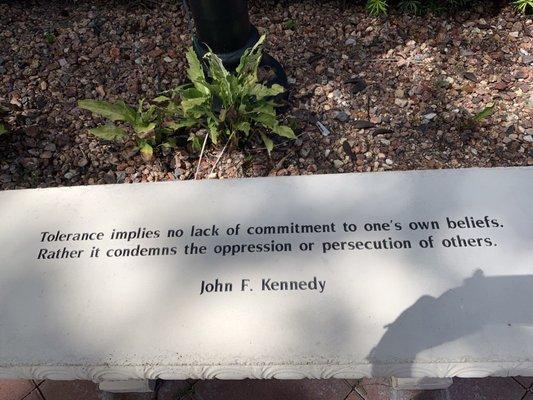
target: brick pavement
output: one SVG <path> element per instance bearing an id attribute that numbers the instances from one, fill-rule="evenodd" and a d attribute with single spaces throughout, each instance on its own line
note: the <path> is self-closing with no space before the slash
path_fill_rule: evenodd
<path id="1" fill-rule="evenodd" d="M 86 381 L 64 381 L 0 380 L 0 400 L 533 400 L 533 378 L 519 377 L 511 378 L 454 379 L 454 384 L 447 390 L 429 391 L 395 391 L 390 385 L 388 380 L 381 379 L 339 380 L 258 380 L 228 381 L 215 380 L 197 381 L 159 381 L 157 393 L 145 394 L 112 394 L 99 391 L 96 384 Z"/>

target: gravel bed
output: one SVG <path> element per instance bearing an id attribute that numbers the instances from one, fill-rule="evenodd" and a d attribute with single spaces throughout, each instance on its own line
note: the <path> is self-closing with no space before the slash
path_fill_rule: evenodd
<path id="1" fill-rule="evenodd" d="M 516 13 L 510 6 L 494 12 L 478 9 L 452 15 L 417 17 L 394 13 L 383 19 L 367 16 L 362 6 L 342 1 L 302 1 L 277 4 L 251 1 L 251 18 L 262 32 L 268 33 L 268 51 L 280 60 L 288 72 L 291 89 L 290 103 L 284 118 L 297 127 L 298 141 L 278 143 L 270 158 L 260 145 L 229 149 L 214 168 L 220 149 L 208 149 L 199 169 L 198 178 L 216 178 L 394 170 L 533 165 L 533 21 Z M 194 179 L 199 157 L 185 148 L 169 151 L 158 150 L 155 159 L 146 163 L 130 144 L 104 143 L 87 133 L 98 122 L 75 104 L 81 98 L 120 100 L 133 103 L 184 82 L 186 69 L 184 54 L 191 41 L 186 18 L 178 2 L 164 2 L 152 9 L 128 6 L 121 2 L 54 2 L 45 5 L 26 1 L 0 5 L 0 103 L 10 106 L 9 134 L 0 136 L 0 189 Z M 471 124 L 471 116 L 495 102 L 495 113 L 478 124 Z"/>

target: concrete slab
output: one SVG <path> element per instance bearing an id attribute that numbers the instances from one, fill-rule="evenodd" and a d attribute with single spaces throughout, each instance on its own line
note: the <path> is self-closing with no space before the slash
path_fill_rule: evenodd
<path id="1" fill-rule="evenodd" d="M 280 378 L 441 377 L 533 374 L 533 315 L 530 308 L 533 289 L 533 232 L 532 225 L 533 168 L 428 171 L 85 187 L 0 192 L 0 378 L 121 380 L 125 379 L 246 378 Z"/>

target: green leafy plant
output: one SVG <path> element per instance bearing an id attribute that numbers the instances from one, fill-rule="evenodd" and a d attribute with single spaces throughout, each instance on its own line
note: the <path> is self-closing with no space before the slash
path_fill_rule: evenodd
<path id="1" fill-rule="evenodd" d="M 285 29 L 291 30 L 295 30 L 297 25 L 296 24 L 295 20 L 291 19 L 287 20 L 283 23 Z"/>
<path id="2" fill-rule="evenodd" d="M 448 11 L 456 11 L 459 9 L 464 9 L 480 3 L 479 1 L 471 0 L 400 0 L 397 2 L 392 2 L 388 0 L 367 0 L 366 7 L 367 12 L 373 16 L 386 15 L 390 5 L 398 5 L 399 11 L 417 15 L 421 15 L 429 12 L 438 15 Z M 523 14 L 530 14 L 533 10 L 533 0 L 512 0 L 510 1 L 519 12 Z"/>
<path id="3" fill-rule="evenodd" d="M 475 123 L 479 123 L 481 122 L 490 116 L 494 113 L 496 107 L 496 103 L 492 103 L 488 105 L 484 108 L 484 109 L 473 116 L 472 119 Z"/>
<path id="4" fill-rule="evenodd" d="M 459 131 L 463 131 L 465 132 L 472 131 L 476 130 L 481 123 L 488 118 L 495 112 L 497 107 L 496 103 L 491 103 L 486 106 L 480 111 L 473 115 L 472 115 L 465 111 L 465 115 L 463 119 L 460 120 L 458 125 Z"/>
<path id="5" fill-rule="evenodd" d="M 112 103 L 104 101 L 92 100 L 83 100 L 78 102 L 79 107 L 90 111 L 94 114 L 108 119 L 111 122 L 89 130 L 92 134 L 101 139 L 117 141 L 122 141 L 128 137 L 128 133 L 132 133 L 133 138 L 137 143 L 137 147 L 144 159 L 152 159 L 154 147 L 158 145 L 169 146 L 174 146 L 174 141 L 167 137 L 171 132 L 167 129 L 163 128 L 160 123 L 162 117 L 158 114 L 156 105 L 144 106 L 144 100 L 140 101 L 137 108 L 130 107 L 122 101 Z M 123 122 L 132 128 L 128 131 L 114 124 L 114 122 Z"/>
<path id="6" fill-rule="evenodd" d="M 421 14 L 422 10 L 422 8 L 421 4 L 419 0 L 404 0 L 399 3 L 399 5 L 400 9 L 404 12 L 412 14 L 417 14 L 415 15 Z"/>
<path id="7" fill-rule="evenodd" d="M 170 93 L 170 97 L 162 96 L 154 100 L 169 107 L 169 114 L 176 112 L 177 121 L 167 124 L 174 129 L 197 127 L 202 128 L 201 132 L 207 132 L 204 140 L 210 139 L 215 145 L 222 141 L 234 141 L 245 140 L 258 133 L 270 154 L 274 144 L 267 132 L 291 139 L 295 138 L 294 132 L 290 127 L 279 124 L 274 98 L 284 92 L 284 88 L 276 83 L 270 87 L 258 81 L 258 73 L 265 36 L 262 36 L 256 45 L 244 53 L 234 73 L 230 73 L 224 66 L 220 58 L 211 51 L 204 56 L 205 72 L 202 63 L 192 49 L 187 52 L 187 59 L 189 64 L 188 77 L 191 83 L 177 88 Z M 197 150 L 201 147 L 201 137 L 193 134 L 190 139 Z M 259 126 L 266 129 L 252 129 Z"/>
<path id="8" fill-rule="evenodd" d="M 517 10 L 523 14 L 527 14 L 533 12 L 533 0 L 514 0 L 513 3 Z"/>
<path id="9" fill-rule="evenodd" d="M 79 107 L 109 120 L 107 124 L 89 130 L 93 135 L 106 140 L 122 141 L 129 137 L 137 142 L 137 146 L 144 158 L 151 159 L 155 146 L 172 147 L 176 146 L 175 133 L 189 128 L 189 140 L 195 150 L 200 150 L 209 139 L 213 144 L 245 141 L 256 134 L 260 136 L 268 152 L 272 151 L 274 143 L 269 133 L 291 139 L 296 138 L 293 129 L 278 122 L 275 98 L 284 92 L 284 88 L 276 84 L 268 86 L 259 81 L 258 74 L 265 37 L 263 36 L 254 47 L 245 51 L 235 72 L 229 72 L 224 66 L 220 58 L 210 51 L 201 62 L 192 48 L 186 54 L 189 65 L 187 73 L 190 83 L 168 91 L 152 100 L 150 104 L 145 104 L 143 99 L 135 109 L 121 101 L 114 103 L 96 100 L 82 100 L 77 103 Z M 127 130 L 115 124 L 130 125 Z"/>
<path id="10" fill-rule="evenodd" d="M 368 0 L 366 4 L 366 9 L 369 13 L 369 14 L 373 16 L 386 15 L 387 13 L 388 3 L 387 5 L 387 0 Z"/>
<path id="11" fill-rule="evenodd" d="M 49 32 L 45 32 L 44 34 L 44 38 L 47 44 L 51 45 L 55 43 L 56 39 L 54 34 Z"/>

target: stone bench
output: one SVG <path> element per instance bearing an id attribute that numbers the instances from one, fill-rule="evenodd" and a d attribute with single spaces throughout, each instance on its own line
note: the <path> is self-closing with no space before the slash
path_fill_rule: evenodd
<path id="1" fill-rule="evenodd" d="M 405 378 L 434 378 L 533 375 L 533 167 L 513 168 L 403 172 L 80 187 L 0 192 L 0 378 L 85 379 L 103 382 L 150 379 L 333 378 L 388 377 Z"/>

